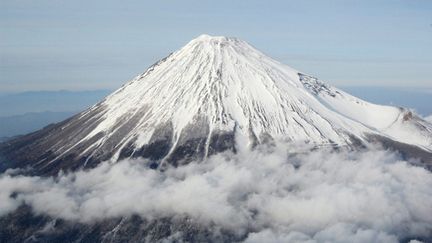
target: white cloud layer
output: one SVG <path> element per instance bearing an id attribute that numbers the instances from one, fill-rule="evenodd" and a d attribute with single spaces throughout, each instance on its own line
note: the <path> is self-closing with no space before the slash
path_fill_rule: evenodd
<path id="1" fill-rule="evenodd" d="M 179 215 L 186 215 L 204 224 L 211 223 L 240 232 L 252 229 L 255 233 L 248 234 L 247 242 L 313 242 L 395 242 L 406 237 L 417 236 L 432 236 L 432 173 L 422 168 L 412 166 L 391 153 L 377 150 L 366 152 L 329 152 L 319 151 L 295 155 L 290 154 L 281 146 L 273 148 L 264 148 L 251 152 L 241 152 L 235 155 L 227 153 L 214 156 L 204 162 L 191 164 L 161 172 L 149 169 L 139 160 L 127 160 L 114 164 L 105 163 L 94 169 L 61 176 L 55 179 L 51 178 L 27 177 L 6 173 L 0 176 L 0 216 L 5 215 L 24 203 L 30 205 L 35 212 L 65 219 L 86 222 L 112 217 L 128 216 L 136 213 L 146 218 Z"/>

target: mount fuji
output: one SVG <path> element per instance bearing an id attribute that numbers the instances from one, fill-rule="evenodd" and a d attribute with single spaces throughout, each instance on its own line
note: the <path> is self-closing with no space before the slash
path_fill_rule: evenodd
<path id="1" fill-rule="evenodd" d="M 176 166 L 220 152 L 228 150 L 251 149 L 258 144 L 280 141 L 317 147 L 326 146 L 338 148 L 345 147 L 349 149 L 368 146 L 372 141 L 397 150 L 408 156 L 418 157 L 430 165 L 432 149 L 432 124 L 423 120 L 409 109 L 372 104 L 348 94 L 317 79 L 283 64 L 265 55 L 246 42 L 236 38 L 201 35 L 177 51 L 162 59 L 99 103 L 75 116 L 31 134 L 0 144 L 1 168 L 30 167 L 35 174 L 53 175 L 62 170 L 74 170 L 94 167 L 103 161 L 116 161 L 126 158 L 148 158 L 150 168 L 164 168 L 170 165 Z"/>
<path id="2" fill-rule="evenodd" d="M 0 242 L 420 242 L 430 242 L 432 234 L 432 217 L 430 213 L 432 202 L 432 125 L 407 108 L 377 105 L 357 98 L 318 79 L 273 60 L 244 41 L 234 38 L 202 35 L 154 65 L 94 106 L 62 122 L 50 125 L 39 131 L 0 143 Z"/>

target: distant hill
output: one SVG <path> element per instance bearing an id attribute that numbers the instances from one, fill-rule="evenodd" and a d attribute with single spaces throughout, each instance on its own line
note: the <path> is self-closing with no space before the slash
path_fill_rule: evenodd
<path id="1" fill-rule="evenodd" d="M 58 91 L 34 91 L 8 94 L 0 93 L 0 142 L 4 141 L 10 137 L 26 134 L 42 128 L 52 123 L 56 123 L 65 119 L 80 111 L 84 110 L 102 99 L 112 91 L 108 90 L 78 91 L 71 91 L 62 90 Z"/>
<path id="2" fill-rule="evenodd" d="M 0 142 L 5 140 L 9 137 L 26 134 L 39 129 L 43 128 L 49 124 L 58 122 L 63 120 L 73 115 L 78 112 L 53 112 L 47 111 L 45 112 L 36 112 L 19 115 L 3 117 L 0 117 Z"/>
<path id="3" fill-rule="evenodd" d="M 0 95 L 0 117 L 19 115 L 27 113 L 35 113 L 49 111 L 53 112 L 80 111 L 99 101 L 111 92 L 111 90 L 78 91 L 69 91 L 61 90 L 59 91 L 35 91 Z"/>

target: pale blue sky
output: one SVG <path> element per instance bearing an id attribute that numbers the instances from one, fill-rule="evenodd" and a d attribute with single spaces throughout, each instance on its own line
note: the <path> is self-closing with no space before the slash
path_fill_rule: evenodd
<path id="1" fill-rule="evenodd" d="M 304 72 L 314 75 L 334 85 L 376 86 L 412 86 L 432 88 L 432 0 L 346 0 L 258 1 L 222 0 L 216 1 L 194 0 L 122 1 L 100 0 L 95 1 L 27 0 L 0 0 L 0 92 L 67 89 L 76 90 L 115 88 L 142 72 L 151 64 L 182 46 L 191 39 L 203 33 L 240 37 L 274 58 Z"/>

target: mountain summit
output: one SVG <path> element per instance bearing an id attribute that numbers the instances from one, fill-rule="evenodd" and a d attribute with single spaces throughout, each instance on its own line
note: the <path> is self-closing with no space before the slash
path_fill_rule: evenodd
<path id="1" fill-rule="evenodd" d="M 0 146 L 0 152 L 7 162 L 5 167 L 20 167 L 28 165 L 42 173 L 51 174 L 64 170 L 92 167 L 105 160 L 116 161 L 123 158 L 136 157 L 148 158 L 153 169 L 168 164 L 175 165 L 202 158 L 221 151 L 253 148 L 258 144 L 279 140 L 295 143 L 304 143 L 316 146 L 365 146 L 373 140 L 385 141 L 387 145 L 405 146 L 428 153 L 432 152 L 432 125 L 424 121 L 408 110 L 402 108 L 376 105 L 366 102 L 270 58 L 244 41 L 235 38 L 201 35 L 167 57 L 154 64 L 144 72 L 91 108 L 63 122 L 48 127 L 35 133 L 7 142 Z"/>

